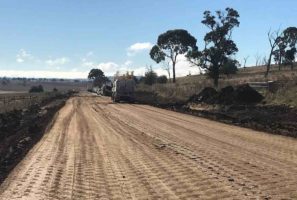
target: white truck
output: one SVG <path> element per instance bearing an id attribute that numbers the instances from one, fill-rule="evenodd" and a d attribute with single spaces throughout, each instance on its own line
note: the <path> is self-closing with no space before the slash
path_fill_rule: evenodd
<path id="1" fill-rule="evenodd" d="M 131 79 L 118 79 L 114 81 L 112 89 L 112 94 L 111 99 L 115 102 L 125 101 L 133 103 L 135 100 L 135 81 Z"/>

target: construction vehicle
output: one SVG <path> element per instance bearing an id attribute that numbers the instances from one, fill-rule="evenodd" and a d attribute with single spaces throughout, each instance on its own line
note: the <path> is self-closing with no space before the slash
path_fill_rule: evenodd
<path id="1" fill-rule="evenodd" d="M 134 94 L 135 88 L 135 81 L 131 79 L 116 79 L 118 80 L 114 81 L 112 89 L 112 94 L 111 98 L 113 101 L 114 102 L 127 101 L 133 103 L 135 100 L 135 92 Z"/>
<path id="2" fill-rule="evenodd" d="M 111 96 L 112 92 L 112 86 L 111 82 L 108 82 L 104 84 L 101 86 L 102 87 L 98 89 L 97 92 L 98 95 L 107 96 Z"/>

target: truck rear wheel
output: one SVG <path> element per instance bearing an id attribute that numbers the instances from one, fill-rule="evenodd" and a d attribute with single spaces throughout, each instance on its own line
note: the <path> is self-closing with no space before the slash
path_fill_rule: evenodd
<path id="1" fill-rule="evenodd" d="M 111 98 L 113 102 L 119 102 L 119 99 L 116 98 L 116 94 L 114 93 L 112 93 Z"/>

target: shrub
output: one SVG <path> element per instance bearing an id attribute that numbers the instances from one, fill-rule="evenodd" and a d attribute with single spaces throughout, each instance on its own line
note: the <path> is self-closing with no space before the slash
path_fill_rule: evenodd
<path id="1" fill-rule="evenodd" d="M 144 79 L 144 83 L 148 85 L 154 85 L 152 84 L 156 83 L 157 77 L 158 77 L 156 73 L 151 69 L 149 70 L 145 73 Z"/>
<path id="2" fill-rule="evenodd" d="M 167 80 L 167 76 L 163 75 L 158 77 L 157 78 L 157 83 L 163 84 L 167 83 L 168 79 Z"/>
<path id="3" fill-rule="evenodd" d="M 44 92 L 43 86 L 41 85 L 37 86 L 32 86 L 29 91 L 29 93 L 39 93 Z"/>
<path id="4" fill-rule="evenodd" d="M 238 61 L 229 59 L 228 60 L 224 65 L 223 64 L 220 70 L 221 73 L 227 75 L 227 76 L 231 74 L 235 74 L 237 73 L 239 64 Z"/>

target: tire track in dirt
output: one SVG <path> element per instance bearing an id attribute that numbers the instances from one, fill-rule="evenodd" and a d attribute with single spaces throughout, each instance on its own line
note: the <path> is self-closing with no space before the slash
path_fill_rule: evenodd
<path id="1" fill-rule="evenodd" d="M 290 138 L 276 136 L 223 124 L 195 117 L 143 105 L 113 104 L 106 98 L 83 94 L 80 96 L 71 98 L 59 112 L 54 122 L 42 139 L 13 171 L 0 187 L 0 199 L 90 199 L 292 199 L 297 198 L 297 141 Z"/>
<path id="2" fill-rule="evenodd" d="M 190 183 L 185 182 L 190 179 L 193 174 L 191 170 L 186 170 L 188 169 L 187 164 L 178 162 L 180 160 L 173 157 L 168 160 L 168 155 L 155 149 L 153 145 L 148 146 L 145 144 L 135 143 L 137 144 L 125 145 L 125 147 L 129 146 L 133 146 L 135 147 L 141 145 L 140 147 L 135 150 L 130 154 L 127 152 L 123 155 L 128 156 L 126 160 L 131 159 L 136 156 L 134 154 L 140 154 L 138 160 L 143 160 L 147 157 L 151 159 L 149 163 L 143 164 L 139 169 L 141 170 L 154 168 L 154 174 L 158 173 L 159 176 L 163 176 L 165 180 L 163 180 L 167 186 L 168 190 L 166 191 L 164 190 L 159 196 L 163 194 L 162 198 L 176 198 L 182 195 L 188 196 L 192 196 L 193 198 L 197 198 L 197 194 L 193 195 L 193 193 L 197 192 L 197 188 L 192 186 L 195 181 L 190 181 Z M 187 174 L 184 174 L 180 179 L 178 175 L 174 177 L 175 170 L 171 170 L 173 165 L 183 170 L 187 171 Z M 121 133 L 127 135 L 133 130 L 125 130 L 126 126 L 125 127 L 116 131 L 117 133 Z M 111 119 L 107 119 L 106 121 L 114 121 Z M 115 121 L 117 124 L 119 127 L 119 121 Z M 211 194 L 215 195 L 218 193 L 214 192 Z M 153 156 L 151 152 L 153 149 L 154 151 Z M 146 172 L 147 175 L 151 174 L 150 172 Z M 197 182 L 200 182 L 201 179 L 197 179 Z M 158 187 L 162 189 L 162 185 Z M 114 125 L 109 127 L 115 127 Z M 153 167 L 152 164 L 156 164 Z M 175 191 L 179 189 L 181 191 Z M 147 150 L 143 152 L 146 148 Z M 131 134 L 131 138 L 133 137 Z M 121 148 L 122 150 L 125 148 Z M 159 159 L 157 158 L 162 157 Z M 164 182 L 163 185 L 164 188 Z"/>
<path id="3" fill-rule="evenodd" d="M 246 195 L 255 195 L 256 190 L 260 192 L 259 195 L 264 197 L 271 196 L 268 194 L 279 195 L 283 192 L 286 193 L 294 193 L 296 180 L 296 160 L 292 155 L 292 151 L 296 156 L 296 152 L 294 146 L 290 150 L 284 142 L 278 147 L 284 147 L 278 151 L 282 153 L 268 157 L 261 150 L 259 155 L 257 155 L 257 149 L 251 152 L 251 151 L 244 148 L 246 146 L 239 145 L 235 143 L 235 148 L 230 148 L 234 146 L 232 141 L 223 146 L 224 142 L 222 144 L 223 139 L 219 138 L 218 139 L 205 137 L 209 139 L 204 141 L 200 144 L 207 143 L 213 143 L 218 140 L 219 144 L 209 146 L 205 146 L 197 150 L 199 156 L 204 149 L 206 152 L 205 158 L 209 168 L 216 173 L 221 173 L 222 170 L 226 170 L 223 173 L 226 179 L 231 180 L 232 183 L 241 179 L 238 184 L 239 189 L 249 190 L 251 193 Z M 143 127 L 150 127 L 151 131 L 146 134 L 151 135 L 157 135 L 158 138 L 161 134 L 165 135 L 165 140 L 162 136 L 163 142 L 169 139 L 168 138 L 169 132 L 156 134 L 157 131 L 153 131 L 152 124 L 156 126 L 156 129 L 160 131 L 160 127 L 164 127 L 164 120 L 167 125 L 171 123 L 154 115 L 154 122 L 152 119 L 148 120 L 154 114 L 150 114 L 140 109 L 139 113 L 135 114 L 137 109 L 133 112 L 129 112 L 130 105 L 117 105 L 115 110 L 109 113 L 123 113 L 117 119 L 129 119 L 130 115 L 138 116 L 125 123 L 130 126 L 136 121 L 141 121 L 141 114 L 146 115 L 142 117 L 144 119 L 153 123 L 149 124 L 144 123 L 138 126 L 139 130 L 143 130 Z M 268 138 L 266 139 L 274 139 L 275 141 L 282 140 L 289 144 L 295 143 L 297 142 L 288 138 L 274 136 L 270 137 L 267 134 L 257 133 Z M 173 133 L 175 127 L 180 126 L 184 128 L 177 131 L 180 133 L 187 132 L 193 132 L 193 130 L 189 131 L 189 130 L 178 124 L 177 126 L 174 123 L 169 126 L 174 127 L 172 130 Z M 181 144 L 185 138 L 178 137 L 174 140 Z M 185 144 L 186 149 L 190 147 L 194 149 L 195 146 L 190 143 Z M 196 143 L 203 139 L 198 130 L 199 140 L 194 140 Z M 227 155 L 231 153 L 235 155 L 243 155 L 240 157 Z M 167 141 L 167 145 L 172 146 L 170 142 Z M 271 154 L 270 147 L 267 152 Z M 220 162 L 207 162 L 212 160 Z M 230 158 L 227 161 L 224 157 Z M 125 108 L 123 110 L 119 109 L 121 107 Z M 216 152 L 221 152 L 218 156 Z M 172 115 L 176 115 L 172 111 Z M 241 130 L 245 131 L 248 129 L 243 129 Z M 213 148 L 217 146 L 217 150 Z M 214 152 L 210 152 L 211 148 Z M 220 163 L 224 163 L 223 167 Z M 286 155 L 285 160 L 283 155 Z M 235 163 L 233 159 L 237 160 Z M 272 153 L 278 152 L 277 150 Z M 254 146 L 252 142 L 251 146 Z M 236 163 L 240 161 L 242 163 Z M 254 132 L 249 130 L 247 131 Z"/>

